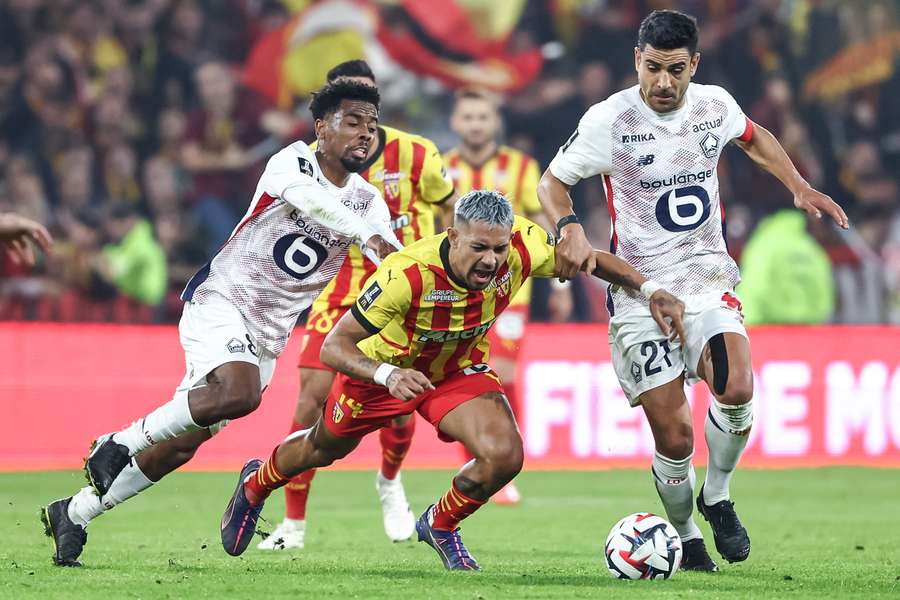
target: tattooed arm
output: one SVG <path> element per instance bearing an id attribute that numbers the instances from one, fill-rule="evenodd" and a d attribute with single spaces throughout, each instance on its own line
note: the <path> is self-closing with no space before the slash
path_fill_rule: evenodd
<path id="1" fill-rule="evenodd" d="M 368 357 L 356 346 L 359 342 L 373 335 L 357 318 L 352 310 L 346 312 L 326 338 L 321 349 L 320 360 L 327 366 L 358 380 L 376 382 L 376 371 L 387 368 L 389 372 L 384 383 L 394 397 L 405 401 L 413 399 L 427 389 L 434 389 L 432 384 L 424 374 L 416 370 L 385 366 L 386 364 Z"/>

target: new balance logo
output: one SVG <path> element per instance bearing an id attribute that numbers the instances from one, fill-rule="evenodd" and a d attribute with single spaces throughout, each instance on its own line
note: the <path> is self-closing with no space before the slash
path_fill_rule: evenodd
<path id="1" fill-rule="evenodd" d="M 656 155 L 650 154 L 648 155 L 643 155 L 639 157 L 638 161 L 638 165 L 645 166 L 652 164 Z"/>

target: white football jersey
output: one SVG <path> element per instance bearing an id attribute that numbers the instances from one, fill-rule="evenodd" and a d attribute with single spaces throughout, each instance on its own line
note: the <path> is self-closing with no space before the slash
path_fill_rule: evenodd
<path id="1" fill-rule="evenodd" d="M 343 189 L 336 187 L 322 174 L 314 154 L 304 142 L 298 141 L 280 151 L 270 159 L 260 180 L 248 210 L 217 254 L 191 278 L 182 294 L 182 300 L 203 304 L 207 299 L 226 299 L 241 312 L 251 329 L 257 343 L 277 356 L 282 352 L 300 313 L 309 307 L 318 294 L 338 272 L 350 246 L 358 241 L 322 225 L 311 205 L 311 196 L 324 189 L 329 191 L 335 204 L 339 202 L 363 220 L 389 231 L 390 213 L 378 190 L 356 174 L 352 174 Z"/>
<path id="2" fill-rule="evenodd" d="M 612 224 L 611 250 L 645 276 L 658 282 L 674 295 L 683 296 L 733 289 L 740 281 L 737 265 L 727 252 L 725 241 L 725 211 L 720 199 L 716 170 L 719 157 L 726 144 L 734 139 L 749 140 L 754 128 L 731 95 L 719 86 L 690 83 L 683 106 L 672 113 L 657 114 L 641 99 L 638 85 L 621 91 L 590 108 L 581 119 L 577 130 L 561 148 L 549 167 L 552 174 L 568 185 L 598 174 L 603 176 Z M 607 303 L 611 315 L 647 305 L 641 294 L 611 285 Z"/>

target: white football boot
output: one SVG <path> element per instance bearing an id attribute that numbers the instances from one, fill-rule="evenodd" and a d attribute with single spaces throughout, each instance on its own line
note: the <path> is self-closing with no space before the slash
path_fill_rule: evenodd
<path id="1" fill-rule="evenodd" d="M 304 548 L 305 528 L 306 525 L 305 520 L 294 520 L 285 518 L 271 534 L 257 545 L 257 548 L 261 550 L 273 550 L 300 549 Z"/>
<path id="2" fill-rule="evenodd" d="M 383 522 L 386 535 L 393 542 L 407 541 L 415 533 L 415 517 L 409 506 L 399 473 L 394 480 L 389 480 L 383 477 L 380 470 L 376 476 L 375 486 L 381 503 L 383 514 Z"/>

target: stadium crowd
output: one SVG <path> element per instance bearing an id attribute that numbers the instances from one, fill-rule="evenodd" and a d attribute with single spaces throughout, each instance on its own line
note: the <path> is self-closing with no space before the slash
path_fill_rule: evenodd
<path id="1" fill-rule="evenodd" d="M 8 0 L 0 9 L 0 210 L 13 211 L 46 224 L 56 240 L 55 250 L 31 267 L 0 258 L 0 319 L 172 322 L 180 315 L 179 293 L 192 273 L 214 253 L 243 213 L 267 157 L 293 138 L 311 139 L 311 122 L 301 97 L 295 111 L 247 86 L 245 63 L 260 36 L 282 25 L 311 2 L 256 0 Z M 791 206 L 791 196 L 738 152 L 725 153 L 720 172 L 730 250 L 741 262 L 745 279 L 739 290 L 751 323 L 900 322 L 900 93 L 900 16 L 893 2 L 808 0 L 723 1 L 581 0 L 566 3 L 528 0 L 508 44 L 541 49 L 543 65 L 538 76 L 505 99 L 505 141 L 532 154 L 545 168 L 587 107 L 636 82 L 632 54 L 638 21 L 652 8 L 670 7 L 692 12 L 700 21 L 702 62 L 696 80 L 729 88 L 749 117 L 774 132 L 806 178 L 845 207 L 853 225 L 847 233 L 781 209 Z M 453 91 L 426 77 L 412 77 L 396 64 L 372 63 L 401 74 L 388 80 L 382 120 L 432 137 L 444 151 L 456 144 L 447 122 Z M 610 224 L 602 183 L 592 180 L 576 189 L 577 212 L 590 215 L 588 227 L 596 247 L 608 245 Z M 574 321 L 606 321 L 602 283 L 584 277 L 576 283 Z M 533 317 L 547 319 L 546 288 L 536 292 Z M 349 57 L 313 56 L 326 67 Z"/>

